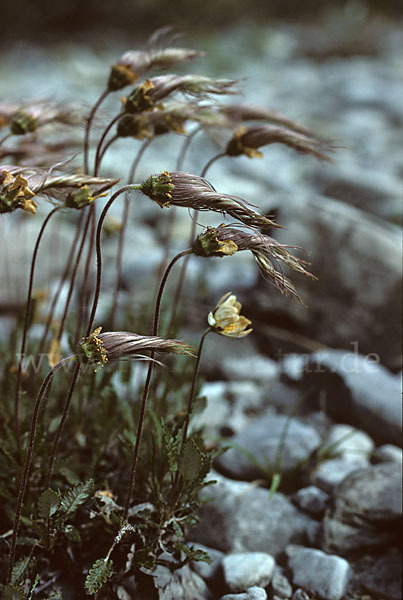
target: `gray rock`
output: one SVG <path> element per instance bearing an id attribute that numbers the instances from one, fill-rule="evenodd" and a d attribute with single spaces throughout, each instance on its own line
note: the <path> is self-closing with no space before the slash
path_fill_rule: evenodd
<path id="1" fill-rule="evenodd" d="M 326 411 L 337 420 L 354 425 L 366 430 L 374 440 L 380 443 L 390 443 L 402 446 L 401 393 L 401 385 L 400 378 L 392 374 L 369 356 L 362 356 L 354 352 L 345 352 L 337 350 L 329 350 L 312 354 L 309 365 L 309 370 L 305 370 L 303 383 L 304 387 L 309 388 L 315 386 L 317 390 L 323 390 L 326 394 Z"/>
<path id="2" fill-rule="evenodd" d="M 328 555 L 319 550 L 308 548 L 304 548 L 295 553 L 289 560 L 289 566 L 292 571 L 293 581 L 294 585 L 300 586 L 309 592 L 327 600 L 340 600 L 346 592 L 351 573 L 349 563 L 344 559 L 338 556 L 332 555 Z"/>
<path id="3" fill-rule="evenodd" d="M 373 596 L 384 598 L 388 600 L 401 600 L 402 584 L 402 553 L 398 549 L 389 551 L 385 556 L 376 557 L 366 556 L 358 562 L 354 564 L 354 569 L 357 574 L 357 578 L 362 587 Z"/>
<path id="4" fill-rule="evenodd" d="M 374 454 L 373 459 L 376 463 L 387 462 L 395 462 L 401 465 L 402 463 L 402 449 L 392 444 L 386 444 L 377 448 Z"/>
<path id="5" fill-rule="evenodd" d="M 292 600 L 311 600 L 310 596 L 307 592 L 300 588 L 297 588 L 294 593 L 292 597 Z"/>
<path id="6" fill-rule="evenodd" d="M 263 355 L 256 354 L 243 357 L 242 361 L 235 359 L 230 356 L 223 356 L 221 360 L 221 368 L 228 379 L 237 381 L 250 380 L 258 381 L 260 383 L 270 381 L 277 378 L 279 370 L 276 362 Z"/>
<path id="7" fill-rule="evenodd" d="M 205 552 L 209 555 L 211 562 L 209 563 L 202 561 L 194 561 L 191 563 L 191 567 L 196 573 L 202 577 L 204 581 L 208 582 L 216 578 L 219 570 L 220 570 L 222 560 L 224 556 L 224 553 L 216 549 L 210 548 L 201 544 L 195 543 L 194 545 L 191 541 L 190 545 L 197 549 L 203 550 Z"/>
<path id="8" fill-rule="evenodd" d="M 314 485 L 307 486 L 309 487 L 302 488 L 295 493 L 294 500 L 299 508 L 312 514 L 313 515 L 321 515 L 325 512 L 326 505 L 329 499 L 329 495 L 325 492 Z"/>
<path id="9" fill-rule="evenodd" d="M 291 542 L 301 543 L 305 540 L 307 529 L 311 521 L 307 516 L 299 512 L 283 494 L 277 492 L 270 498 L 270 491 L 243 482 L 233 481 L 214 473 L 211 477 L 219 483 L 207 487 L 203 492 L 202 497 L 210 501 L 200 509 L 200 523 L 188 533 L 191 539 L 207 546 L 216 548 L 224 552 L 265 552 L 275 557 L 281 554 L 286 546 Z"/>
<path id="10" fill-rule="evenodd" d="M 278 598 L 290 598 L 292 595 L 292 587 L 288 580 L 283 573 L 282 569 L 276 565 L 274 571 L 273 576 L 271 582 L 271 589 L 274 595 Z"/>
<path id="11" fill-rule="evenodd" d="M 254 422 L 230 441 L 235 446 L 217 459 L 217 466 L 233 477 L 245 480 L 251 480 L 262 477 L 262 473 L 280 471 L 284 476 L 303 463 L 320 444 L 320 438 L 315 429 L 301 422 L 296 418 L 290 419 L 283 415 L 269 415 Z"/>
<path id="12" fill-rule="evenodd" d="M 238 594 L 227 594 L 221 597 L 220 600 L 267 600 L 267 594 L 265 590 L 260 587 L 254 586 L 249 588 L 248 588 L 247 592 Z"/>
<path id="13" fill-rule="evenodd" d="M 345 424 L 335 424 L 329 429 L 326 441 L 327 456 L 341 456 L 350 461 L 356 461 L 361 462 L 363 458 L 365 459 L 369 458 L 373 451 L 374 447 L 374 441 L 364 432 Z"/>
<path id="14" fill-rule="evenodd" d="M 309 310 L 280 296 L 275 290 L 271 291 L 262 282 L 255 292 L 253 299 L 261 318 L 269 320 L 278 314 L 294 323 L 293 330 L 302 331 L 306 337 L 331 347 L 351 349 L 351 343 L 356 342 L 361 354 L 376 353 L 382 364 L 396 368 L 401 354 L 400 324 L 401 320 L 401 254 L 400 250 L 401 230 L 342 202 L 311 194 L 295 193 L 279 195 L 277 203 L 272 199 L 266 210 L 278 208 L 279 214 L 278 221 L 287 228 L 276 232 L 276 239 L 281 242 L 300 246 L 311 251 L 311 270 L 318 278 L 317 282 L 292 273 L 292 278 Z M 260 331 L 264 335 L 264 325 Z M 272 339 L 268 330 L 267 336 Z"/>
<path id="15" fill-rule="evenodd" d="M 172 574 L 167 567 L 158 565 L 153 574 L 154 582 L 159 594 L 159 600 L 171 600 L 175 597 L 175 600 L 208 600 L 212 597 L 209 590 L 203 579 L 196 573 L 192 571 L 188 565 L 186 565 Z"/>
<path id="16" fill-rule="evenodd" d="M 311 477 L 312 482 L 320 488 L 329 493 L 349 475 L 355 471 L 360 470 L 369 466 L 369 462 L 363 458 L 360 460 L 351 460 L 343 457 L 322 461 L 315 470 Z"/>
<path id="17" fill-rule="evenodd" d="M 325 517 L 322 524 L 321 542 L 324 550 L 344 554 L 351 551 L 379 546 L 397 541 L 401 533 L 401 517 L 402 513 L 401 496 L 401 467 L 394 463 L 384 463 L 359 470 L 347 477 L 334 491 L 332 505 Z"/>
<path id="18" fill-rule="evenodd" d="M 222 563 L 225 583 L 231 592 L 242 592 L 253 586 L 265 588 L 270 582 L 274 573 L 275 560 L 270 554 L 259 552 L 247 552 L 243 553 L 229 554 L 224 557 Z"/>

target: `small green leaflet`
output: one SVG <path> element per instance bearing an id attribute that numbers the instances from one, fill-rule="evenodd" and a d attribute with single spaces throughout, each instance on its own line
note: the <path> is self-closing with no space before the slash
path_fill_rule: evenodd
<path id="1" fill-rule="evenodd" d="M 39 517 L 46 520 L 55 514 L 59 507 L 61 502 L 59 495 L 50 488 L 43 492 L 39 498 L 38 503 L 38 511 Z"/>
<path id="2" fill-rule="evenodd" d="M 78 506 L 84 503 L 92 494 L 94 486 L 94 483 L 92 479 L 88 480 L 88 481 L 80 483 L 76 486 L 66 492 L 63 496 L 61 500 L 61 507 L 65 515 L 66 516 L 70 516 L 77 510 Z"/>

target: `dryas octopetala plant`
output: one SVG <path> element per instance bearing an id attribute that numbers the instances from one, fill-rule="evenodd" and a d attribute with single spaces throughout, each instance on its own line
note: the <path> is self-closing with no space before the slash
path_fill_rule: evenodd
<path id="1" fill-rule="evenodd" d="M 275 240 L 277 223 L 245 199 L 225 192 L 219 182 L 207 179 L 208 168 L 218 159 L 263 158 L 262 150 L 276 142 L 312 159 L 329 160 L 330 145 L 310 130 L 267 107 L 230 102 L 240 82 L 230 79 L 175 73 L 175 69 L 203 56 L 199 50 L 172 46 L 168 28 L 153 33 L 144 49 L 127 51 L 111 67 L 102 92 L 88 115 L 82 106 L 25 98 L 23 103 L 0 103 L 0 218 L 21 229 L 29 219 L 41 220 L 27 269 L 28 284 L 9 340 L 2 345 L 2 392 L 0 476 L 2 548 L 0 564 L 4 598 L 31 597 L 35 589 L 47 589 L 47 597 L 62 597 L 64 583 L 59 565 L 64 564 L 74 587 L 101 598 L 114 597 L 119 589 L 131 593 L 143 576 L 162 564 L 174 570 L 193 560 L 209 560 L 205 553 L 187 544 L 187 529 L 196 522 L 201 493 L 215 456 L 222 451 L 219 444 L 210 445 L 191 420 L 204 403 L 198 396 L 198 376 L 206 335 L 213 333 L 230 338 L 242 338 L 252 333 L 251 321 L 241 313 L 234 280 L 233 291 L 225 293 L 199 323 L 203 330 L 197 349 L 176 335 L 177 316 L 187 279 L 187 260 L 223 258 L 236 261 L 238 252 L 251 251 L 260 273 L 282 293 L 302 302 L 297 289 L 284 268 L 314 278 L 296 249 Z M 147 301 L 141 307 L 123 299 L 122 270 L 127 229 L 139 227 L 132 204 L 151 201 L 164 210 L 164 257 L 156 274 L 158 286 L 149 285 Z M 41 267 L 41 240 L 64 222 L 71 245 L 50 295 L 39 294 L 34 278 Z M 170 135 L 183 138 L 175 165 L 156 163 L 152 173 L 139 181 L 136 174 L 142 156 L 155 139 Z M 194 174 L 182 169 L 194 136 L 211 135 L 219 131 L 224 146 Z M 133 138 L 133 158 L 120 180 L 103 171 L 103 160 L 123 138 Z M 172 247 L 181 242 L 172 235 L 180 207 L 186 209 L 180 218 L 189 217 L 188 241 L 179 253 L 172 256 Z M 102 249 L 107 235 L 116 237 L 115 260 L 104 267 Z M 107 214 L 113 204 L 124 201 L 121 223 L 112 222 Z M 178 284 L 164 293 L 171 270 L 181 260 Z M 217 226 L 202 226 L 202 213 L 217 214 Z M 69 132 L 84 128 L 83 152 Z M 101 106 L 107 98 L 116 112 L 107 118 Z M 108 271 L 108 288 L 102 286 L 105 267 Z M 4 248 L 3 264 L 13 264 Z M 159 323 L 164 299 L 164 319 Z M 122 100 L 116 93 L 126 90 Z"/>

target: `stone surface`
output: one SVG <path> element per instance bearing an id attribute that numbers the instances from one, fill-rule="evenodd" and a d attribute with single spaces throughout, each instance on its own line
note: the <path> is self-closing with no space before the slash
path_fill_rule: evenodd
<path id="1" fill-rule="evenodd" d="M 270 498 L 269 491 L 244 482 L 232 481 L 214 472 L 211 477 L 219 483 L 207 487 L 203 492 L 202 497 L 210 501 L 200 509 L 200 522 L 189 534 L 190 538 L 195 541 L 220 550 L 224 552 L 265 552 L 275 557 L 281 554 L 289 542 L 304 542 L 311 519 L 299 512 L 283 494 L 277 492 Z"/>
<path id="2" fill-rule="evenodd" d="M 216 549 L 211 548 L 198 543 L 194 543 L 190 542 L 190 545 L 194 546 L 194 548 L 202 550 L 208 554 L 210 558 L 211 562 L 209 563 L 202 561 L 192 561 L 191 566 L 192 570 L 202 577 L 204 581 L 208 582 L 212 581 L 217 578 L 218 578 L 224 553 Z"/>
<path id="3" fill-rule="evenodd" d="M 319 516 L 323 514 L 330 496 L 326 492 L 313 485 L 299 489 L 294 496 L 294 500 L 298 507 L 303 510 L 308 512 L 313 515 Z"/>
<path id="4" fill-rule="evenodd" d="M 346 592 L 351 573 L 350 567 L 347 561 L 338 556 L 325 554 L 319 550 L 308 548 L 304 548 L 296 552 L 289 560 L 289 566 L 292 570 L 293 582 L 295 586 L 300 586 L 305 590 L 326 600 L 340 600 Z"/>
<path id="5" fill-rule="evenodd" d="M 375 353 L 383 365 L 395 368 L 400 367 L 401 347 L 400 327 L 401 319 L 401 254 L 400 250 L 401 230 L 342 202 L 310 194 L 296 193 L 281 196 L 277 202 L 271 201 L 270 208 L 279 211 L 278 221 L 287 228 L 276 232 L 276 240 L 309 249 L 312 253 L 310 270 L 319 278 L 317 282 L 293 274 L 292 278 L 309 310 L 295 303 L 291 303 L 261 283 L 254 293 L 252 306 L 268 323 L 279 315 L 293 330 L 304 334 L 306 343 L 313 341 L 347 350 L 351 349 L 351 343 L 357 343 L 361 354 Z M 278 347 L 284 349 L 285 344 L 279 342 Z"/>
<path id="6" fill-rule="evenodd" d="M 289 418 L 283 415 L 269 415 L 256 420 L 239 434 L 231 439 L 231 444 L 235 445 L 217 459 L 217 467 L 233 477 L 245 480 L 250 480 L 261 478 L 264 473 L 280 472 L 285 476 L 308 459 L 312 452 L 318 448 L 321 440 L 315 429 L 301 422 L 296 418 Z"/>
<path id="7" fill-rule="evenodd" d="M 254 586 L 249 588 L 248 588 L 247 592 L 238 594 L 227 594 L 221 597 L 220 600 L 267 600 L 267 594 L 265 590 L 260 587 Z"/>
<path id="8" fill-rule="evenodd" d="M 159 600 L 184 600 L 196 599 L 199 600 L 210 600 L 211 596 L 209 589 L 203 579 L 196 573 L 192 571 L 188 565 L 186 565 L 172 574 L 167 567 L 158 565 L 153 574 L 155 585 L 158 590 L 158 596 Z"/>
<path id="9" fill-rule="evenodd" d="M 365 591 L 376 597 L 380 597 L 386 600 L 401 600 L 402 588 L 402 555 L 401 551 L 394 549 L 379 557 L 366 556 L 362 559 L 354 563 L 354 570 L 356 571 L 358 580 Z"/>
<path id="10" fill-rule="evenodd" d="M 273 576 L 271 582 L 271 589 L 274 596 L 277 596 L 277 598 L 290 598 L 292 595 L 292 587 L 287 578 L 283 573 L 281 568 L 276 565 L 274 571 Z"/>
<path id="11" fill-rule="evenodd" d="M 312 354 L 309 363 L 309 370 L 305 370 L 304 375 L 303 386 L 310 389 L 313 385 L 317 391 L 322 390 L 326 395 L 326 411 L 337 420 L 357 426 L 369 433 L 374 440 L 379 443 L 390 443 L 401 446 L 402 442 L 401 398 L 401 382 L 400 377 L 393 375 L 381 365 L 373 361 L 374 357 L 363 356 L 354 352 L 345 352 L 338 350 L 329 350 Z"/>
<path id="12" fill-rule="evenodd" d="M 402 463 L 402 449 L 392 444 L 386 444 L 377 448 L 374 454 L 373 458 L 375 462 L 395 462 L 401 465 Z"/>
<path id="13" fill-rule="evenodd" d="M 349 425 L 341 424 L 335 424 L 329 429 L 325 444 L 327 456 L 343 456 L 348 460 L 361 462 L 363 458 L 368 459 L 372 453 L 374 448 L 374 441 L 364 432 L 356 429 Z"/>
<path id="14" fill-rule="evenodd" d="M 398 542 L 402 529 L 401 515 L 402 515 L 401 493 L 402 486 L 400 465 L 393 463 L 384 463 L 354 472 L 348 477 L 334 490 L 332 504 L 328 510 L 322 524 L 322 547 L 327 551 L 345 554 L 354 550 L 363 549 L 380 546 L 390 543 Z"/>
<path id="15" fill-rule="evenodd" d="M 248 552 L 242 553 L 227 554 L 223 559 L 222 563 L 225 583 L 231 592 L 242 592 L 253 586 L 265 588 L 270 582 L 274 573 L 275 560 L 270 554 L 259 552 Z"/>
<path id="16" fill-rule="evenodd" d="M 341 457 L 322 461 L 312 475 L 311 479 L 314 484 L 325 491 L 329 493 L 348 476 L 355 471 L 360 470 L 369 466 L 369 462 L 364 458 L 352 460 L 348 458 Z"/>

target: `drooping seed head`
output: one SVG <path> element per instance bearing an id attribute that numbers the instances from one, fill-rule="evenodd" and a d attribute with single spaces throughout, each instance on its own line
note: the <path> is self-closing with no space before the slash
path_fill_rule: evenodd
<path id="1" fill-rule="evenodd" d="M 258 125 L 254 126 L 246 127 L 241 126 L 235 133 L 227 145 L 226 150 L 226 154 L 230 156 L 238 156 L 243 154 L 251 158 L 264 156 L 257 148 L 274 143 L 280 143 L 290 147 L 300 153 L 309 154 L 322 161 L 331 161 L 329 155 L 330 147 L 322 142 L 282 127 L 276 127 L 269 125 Z"/>
<path id="2" fill-rule="evenodd" d="M 316 138 L 316 135 L 311 131 L 300 124 L 269 108 L 247 103 L 236 103 L 232 104 L 221 106 L 221 112 L 226 116 L 234 123 L 239 123 L 247 121 L 264 121 L 268 123 L 285 126 L 288 129 L 302 134 L 308 137 Z"/>
<path id="3" fill-rule="evenodd" d="M 260 215 L 251 208 L 249 203 L 241 198 L 235 196 L 218 193 L 206 179 L 189 173 L 181 172 L 165 172 L 158 175 L 152 175 L 143 183 L 141 191 L 148 196 L 162 207 L 172 205 L 185 207 L 201 211 L 213 211 L 228 215 L 240 221 L 246 225 L 254 227 L 280 227 L 269 218 Z"/>
<path id="4" fill-rule="evenodd" d="M 147 359 L 142 353 L 147 351 L 169 353 L 193 356 L 193 348 L 190 346 L 176 339 L 169 339 L 156 336 L 144 336 L 128 332 L 109 332 L 101 333 L 102 328 L 100 327 L 79 343 L 79 359 L 86 363 L 95 364 L 99 367 L 104 366 L 107 361 L 117 361 L 128 360 L 135 361 Z"/>

